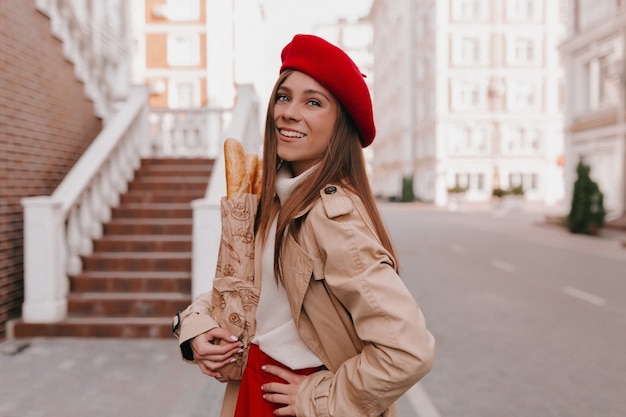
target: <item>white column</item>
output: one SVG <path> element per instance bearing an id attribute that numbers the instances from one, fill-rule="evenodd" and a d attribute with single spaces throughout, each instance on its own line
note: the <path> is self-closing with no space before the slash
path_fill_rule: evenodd
<path id="1" fill-rule="evenodd" d="M 25 322 L 55 322 L 63 320 L 67 315 L 67 304 L 68 280 L 65 270 L 65 265 L 66 256 L 64 236 L 64 220 L 61 209 L 61 203 L 53 200 L 47 196 L 23 198 L 24 216 L 24 298 L 22 316 Z"/>
<path id="2" fill-rule="evenodd" d="M 213 280 L 215 274 L 220 241 L 221 237 L 221 211 L 219 203 L 206 199 L 201 199 L 192 201 L 193 219 L 192 244 L 192 298 L 194 299 L 199 295 L 211 289 Z"/>

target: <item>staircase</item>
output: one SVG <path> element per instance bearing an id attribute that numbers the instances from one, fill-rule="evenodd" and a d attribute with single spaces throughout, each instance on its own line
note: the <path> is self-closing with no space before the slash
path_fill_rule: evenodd
<path id="1" fill-rule="evenodd" d="M 113 210 L 111 221 L 104 226 L 103 237 L 94 242 L 93 255 L 83 257 L 83 273 L 70 278 L 70 293 L 68 297 L 68 317 L 60 323 L 25 323 L 20 320 L 14 320 L 12 333 L 14 338 L 40 337 L 172 338 L 171 317 L 191 303 L 191 253 L 192 213 L 190 202 L 204 196 L 214 161 L 210 159 L 144 159 L 129 186 L 128 192 L 121 196 L 120 206 Z"/>

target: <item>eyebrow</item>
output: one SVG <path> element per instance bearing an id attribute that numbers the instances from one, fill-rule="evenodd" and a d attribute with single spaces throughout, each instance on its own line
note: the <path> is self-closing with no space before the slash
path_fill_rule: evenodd
<path id="1" fill-rule="evenodd" d="M 303 92 L 305 94 L 318 94 L 322 96 L 327 100 L 331 101 L 330 97 L 322 91 L 314 89 L 308 89 Z M 282 85 L 278 88 L 279 92 L 281 89 L 291 93 L 293 92 L 289 87 Z"/>

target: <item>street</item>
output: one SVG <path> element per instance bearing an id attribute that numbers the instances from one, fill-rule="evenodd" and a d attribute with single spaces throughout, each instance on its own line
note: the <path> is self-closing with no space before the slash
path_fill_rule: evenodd
<path id="1" fill-rule="evenodd" d="M 626 415 L 626 261 L 626 249 L 620 248 L 617 242 L 593 237 L 572 235 L 553 226 L 533 225 L 532 215 L 520 212 L 496 216 L 488 211 L 478 213 L 437 211 L 432 209 L 416 210 L 412 205 L 387 204 L 382 211 L 393 236 L 401 263 L 401 273 L 423 310 L 429 327 L 438 342 L 434 368 L 420 384 L 435 408 L 434 413 L 418 412 L 404 417 L 494 417 L 513 416 L 622 417 Z"/>

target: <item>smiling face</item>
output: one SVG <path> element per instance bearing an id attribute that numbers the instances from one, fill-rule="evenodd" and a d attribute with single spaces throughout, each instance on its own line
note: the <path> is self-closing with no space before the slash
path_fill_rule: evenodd
<path id="1" fill-rule="evenodd" d="M 296 71 L 289 75 L 283 83 L 278 87 L 274 102 L 274 120 L 276 128 L 277 144 L 277 154 L 282 160 L 290 162 L 294 175 L 298 175 L 314 165 L 322 159 L 328 147 L 338 117 L 339 105 L 337 101 L 329 91 L 309 76 L 301 72 Z"/>

